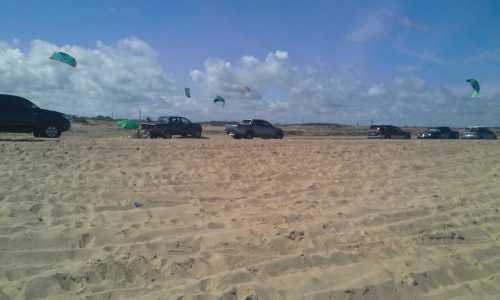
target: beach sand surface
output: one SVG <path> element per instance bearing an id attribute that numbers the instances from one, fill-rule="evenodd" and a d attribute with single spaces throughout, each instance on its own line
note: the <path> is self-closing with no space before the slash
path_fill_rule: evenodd
<path id="1" fill-rule="evenodd" d="M 78 127 L 58 141 L 36 140 L 26 135 L 1 135 L 0 143 L 0 299 L 277 299 L 422 299 L 431 300 L 500 299 L 500 141 L 448 141 L 337 139 L 327 137 L 274 140 L 235 140 L 219 134 L 210 134 L 204 139 L 181 138 L 150 140 L 130 139 L 126 135 L 100 135 L 97 128 Z"/>

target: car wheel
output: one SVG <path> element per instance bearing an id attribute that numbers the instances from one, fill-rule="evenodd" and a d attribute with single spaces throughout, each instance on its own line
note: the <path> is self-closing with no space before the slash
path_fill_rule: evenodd
<path id="1" fill-rule="evenodd" d="M 33 136 L 37 138 L 42 137 L 42 134 L 40 132 L 36 131 L 34 133 L 33 131 Z"/>
<path id="2" fill-rule="evenodd" d="M 254 136 L 252 132 L 250 131 L 251 132 L 247 132 L 247 134 L 245 136 L 246 139 L 253 139 Z"/>
<path id="3" fill-rule="evenodd" d="M 50 125 L 46 127 L 44 131 L 44 136 L 46 136 L 48 138 L 57 138 L 61 136 L 61 132 L 60 132 L 59 128 L 53 125 Z"/>
<path id="4" fill-rule="evenodd" d="M 283 134 L 279 134 L 275 137 L 278 139 L 283 139 L 284 137 L 284 135 Z"/>
<path id="5" fill-rule="evenodd" d="M 201 131 L 196 131 L 193 135 L 193 137 L 197 138 L 201 138 L 201 134 L 202 135 Z"/>
<path id="6" fill-rule="evenodd" d="M 386 135 L 385 134 L 384 139 L 391 139 L 391 136 L 390 135 Z"/>

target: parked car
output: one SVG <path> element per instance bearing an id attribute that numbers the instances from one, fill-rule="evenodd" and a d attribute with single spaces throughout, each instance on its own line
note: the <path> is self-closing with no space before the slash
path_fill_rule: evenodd
<path id="1" fill-rule="evenodd" d="M 283 130 L 274 126 L 270 123 L 264 120 L 254 119 L 248 119 L 241 122 L 237 124 L 226 124 L 225 127 L 224 132 L 229 135 L 236 139 L 244 138 L 251 139 L 255 137 L 266 138 L 276 138 L 281 139 L 285 136 Z"/>
<path id="2" fill-rule="evenodd" d="M 458 139 L 460 134 L 456 131 L 451 130 L 450 127 L 429 127 L 431 128 L 427 128 L 416 136 L 419 139 Z"/>
<path id="3" fill-rule="evenodd" d="M 368 132 L 368 138 L 373 139 L 371 138 L 382 139 L 391 139 L 395 138 L 404 139 L 410 139 L 412 135 L 408 132 L 404 131 L 400 128 L 396 126 L 390 125 L 371 125 Z"/>
<path id="4" fill-rule="evenodd" d="M 141 122 L 141 129 L 144 131 L 145 135 L 151 138 L 170 138 L 175 135 L 180 135 L 184 137 L 188 136 L 197 137 L 201 137 L 202 133 L 202 128 L 200 124 L 191 122 L 190 120 L 184 117 L 172 116 L 167 116 L 163 117 L 159 117 L 158 121 L 150 122 Z"/>
<path id="5" fill-rule="evenodd" d="M 465 139 L 497 139 L 497 138 L 496 134 L 486 127 L 466 127 L 463 133 L 462 138 Z"/>
<path id="6" fill-rule="evenodd" d="M 36 137 L 59 138 L 62 132 L 69 130 L 71 127 L 71 121 L 62 113 L 54 111 L 42 109 L 27 99 L 17 96 L 4 94 L 0 94 L 0 132 L 32 133 Z"/>

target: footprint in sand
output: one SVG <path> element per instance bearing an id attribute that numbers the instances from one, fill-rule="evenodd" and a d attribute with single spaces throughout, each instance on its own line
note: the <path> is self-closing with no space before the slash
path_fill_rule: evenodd
<path id="1" fill-rule="evenodd" d="M 82 235 L 79 241 L 79 248 L 84 248 L 91 242 L 92 238 L 89 233 L 86 233 Z"/>

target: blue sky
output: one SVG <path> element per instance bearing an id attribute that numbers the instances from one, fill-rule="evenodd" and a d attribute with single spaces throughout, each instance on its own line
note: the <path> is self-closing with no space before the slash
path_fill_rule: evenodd
<path id="1" fill-rule="evenodd" d="M 220 87 L 241 84 L 241 78 L 249 78 L 258 90 L 256 101 L 265 102 L 253 107 L 239 107 L 235 117 L 246 115 L 243 109 L 266 109 L 279 102 L 281 108 L 295 104 L 289 92 L 311 77 L 325 91 L 327 79 L 332 77 L 362 89 L 381 86 L 384 91 L 400 87 L 393 82 L 415 82 L 434 92 L 425 97 L 445 97 L 440 91 L 445 89 L 453 95 L 438 101 L 429 100 L 427 111 L 431 112 L 444 103 L 453 103 L 452 96 L 465 101 L 461 94 L 469 95 L 469 89 L 464 83 L 466 78 L 475 77 L 482 83 L 484 99 L 491 110 L 496 104 L 492 102 L 500 91 L 497 84 L 500 65 L 500 2 L 495 1 L 206 1 L 22 1 L 3 1 L 1 13 L 0 40 L 11 49 L 17 48 L 28 58 L 33 41 L 40 40 L 58 47 L 79 47 L 89 50 L 96 49 L 97 41 L 114 48 L 121 40 L 135 38 L 154 51 L 154 60 L 173 83 L 172 92 L 190 85 L 198 96 L 208 97 L 217 93 L 232 95 Z M 363 110 L 363 96 L 354 92 L 349 96 L 357 99 L 339 99 L 335 90 L 307 102 L 334 103 L 335 112 L 312 110 L 306 118 L 327 121 L 339 120 L 354 123 L 358 117 L 363 121 L 381 118 L 372 112 L 389 103 L 384 100 L 367 105 L 365 112 L 355 115 L 352 110 L 342 111 L 341 107 L 353 101 L 357 110 Z M 238 63 L 243 56 L 255 56 L 263 65 L 268 54 L 278 51 L 287 52 L 286 64 L 289 71 L 296 67 L 303 73 L 310 71 L 312 75 L 291 80 L 283 71 L 279 78 L 270 77 L 267 83 L 247 74 Z M 233 65 L 209 78 L 211 59 L 218 59 Z M 404 106 L 418 100 L 421 94 L 412 99 L 406 92 L 394 104 Z M 199 119 L 214 115 L 209 107 L 204 110 L 192 111 Z M 297 111 L 288 110 L 279 119 L 293 121 Z M 174 107 L 184 106 L 177 112 L 190 113 L 188 106 L 177 103 L 184 99 L 173 99 Z M 384 121 L 400 122 L 402 111 L 397 111 Z M 194 80 L 192 74 L 195 69 L 204 72 L 206 78 Z M 431 123 L 436 122 L 413 116 L 412 122 Z M 474 116 L 462 120 L 454 118 L 453 122 L 475 122 Z M 414 108 L 405 107 L 406 115 L 418 113 Z"/>

